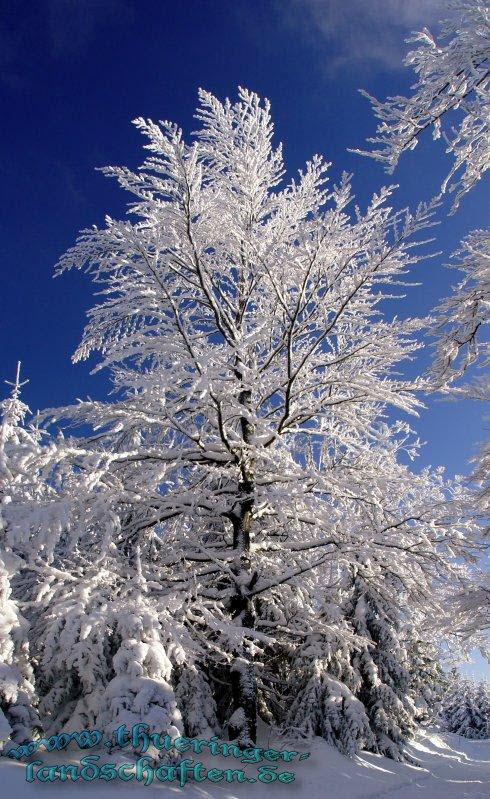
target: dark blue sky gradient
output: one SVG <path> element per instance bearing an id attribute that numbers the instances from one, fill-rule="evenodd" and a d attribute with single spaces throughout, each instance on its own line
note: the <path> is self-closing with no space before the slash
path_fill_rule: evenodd
<path id="1" fill-rule="evenodd" d="M 52 281 L 53 265 L 83 227 L 103 224 L 104 213 L 121 218 L 129 197 L 94 168 L 110 164 L 137 166 L 143 160 L 142 138 L 129 122 L 136 116 L 176 120 L 188 134 L 196 125 L 192 117 L 199 85 L 221 97 L 234 96 L 238 83 L 271 99 L 278 140 L 283 140 L 286 165 L 290 175 L 317 151 L 333 162 L 330 180 L 336 181 L 343 170 L 355 173 L 353 186 L 361 208 L 384 182 L 400 183 L 394 202 L 399 207 L 434 195 L 450 161 L 428 135 L 414 153 L 405 156 L 394 178 L 388 178 L 376 162 L 348 153 L 346 147 L 363 147 L 376 128 L 369 104 L 356 90 L 361 86 L 378 96 L 407 92 L 412 76 L 401 65 L 404 30 L 379 20 L 379 30 L 365 29 L 376 47 L 387 37 L 400 48 L 400 68 L 373 58 L 350 58 L 344 32 L 326 37 L 308 16 L 306 0 L 302 11 L 296 0 L 188 0 L 177 2 L 142 0 L 40 0 L 36 3 L 5 0 L 0 32 L 1 93 L 3 106 L 1 184 L 4 196 L 0 233 L 2 271 L 0 377 L 13 379 L 17 358 L 23 361 L 23 375 L 31 380 L 23 395 L 32 409 L 68 404 L 80 397 L 104 398 L 108 383 L 103 375 L 89 376 L 90 363 L 71 365 L 70 358 L 80 337 L 86 310 L 93 304 L 91 283 L 83 274 L 71 273 Z M 416 468 L 427 463 L 447 466 L 449 473 L 467 471 L 467 461 L 483 434 L 480 406 L 475 403 L 432 402 L 420 420 L 411 421 L 427 445 Z M 392 305 L 388 312 L 402 316 L 423 314 L 445 294 L 458 275 L 441 266 L 464 234 L 487 221 L 486 187 L 481 185 L 464 200 L 460 212 L 434 230 L 438 240 L 432 249 L 443 250 L 445 255 L 415 267 L 413 275 L 424 284 L 409 290 L 408 300 Z M 352 14 L 352 42 L 363 36 L 363 19 Z"/>

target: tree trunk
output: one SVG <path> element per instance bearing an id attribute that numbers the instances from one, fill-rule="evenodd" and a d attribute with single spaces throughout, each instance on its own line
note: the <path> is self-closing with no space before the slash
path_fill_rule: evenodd
<path id="1" fill-rule="evenodd" d="M 240 505 L 240 512 L 233 519 L 234 546 L 236 557 L 231 569 L 236 577 L 235 590 L 230 602 L 230 612 L 233 619 L 243 627 L 253 629 L 255 625 L 255 612 L 253 598 L 248 594 L 256 583 L 258 576 L 256 571 L 252 571 L 250 555 L 250 531 L 253 497 L 247 495 Z M 231 676 L 233 707 L 232 715 L 228 723 L 229 738 L 236 741 L 240 746 L 247 747 L 254 744 L 256 736 L 257 704 L 257 692 L 255 671 L 253 661 L 245 655 L 243 647 L 234 650 L 235 658 L 231 667 Z"/>
<path id="2" fill-rule="evenodd" d="M 228 732 L 230 740 L 236 740 L 239 746 L 245 748 L 254 745 L 256 737 L 257 711 L 257 692 L 255 672 L 253 662 L 237 657 L 232 664 L 231 673 L 233 704 L 234 709 L 228 723 Z"/>
<path id="3" fill-rule="evenodd" d="M 248 595 L 258 579 L 257 571 L 253 571 L 250 554 L 251 527 L 254 498 L 253 465 L 245 454 L 240 466 L 242 478 L 238 486 L 241 499 L 237 511 L 232 515 L 233 529 L 233 547 L 236 554 L 232 567 L 235 578 L 235 590 L 230 602 L 230 612 L 233 619 L 243 627 L 253 629 L 255 625 L 254 599 Z M 229 738 L 245 748 L 255 743 L 257 718 L 257 690 L 255 670 L 252 658 L 247 656 L 243 646 L 234 650 L 235 657 L 231 667 L 231 675 L 233 711 L 228 723 Z M 242 438 L 245 444 L 249 444 L 254 430 L 245 415 L 241 419 Z M 239 401 L 247 408 L 250 400 L 250 391 L 240 392 Z"/>

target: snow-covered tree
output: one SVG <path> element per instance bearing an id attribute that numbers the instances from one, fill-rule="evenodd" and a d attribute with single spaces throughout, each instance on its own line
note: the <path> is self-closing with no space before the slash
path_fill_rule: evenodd
<path id="1" fill-rule="evenodd" d="M 288 677 L 291 695 L 285 722 L 285 730 L 305 738 L 318 735 L 339 748 L 345 755 L 352 755 L 361 749 L 376 750 L 376 736 L 371 728 L 369 716 L 365 706 L 358 696 L 362 683 L 362 677 L 353 665 L 352 660 L 366 646 L 366 642 L 357 636 L 341 611 L 341 593 L 337 593 L 333 602 L 326 602 L 318 614 L 316 624 L 312 631 L 304 636 L 304 640 L 293 656 Z"/>
<path id="2" fill-rule="evenodd" d="M 448 689 L 448 679 L 441 666 L 441 645 L 443 638 L 439 642 L 434 636 L 431 640 L 427 635 L 423 638 L 420 628 L 424 620 L 423 614 L 417 614 L 414 620 L 417 623 L 407 626 L 405 638 L 408 660 L 408 670 L 410 677 L 410 692 L 414 705 L 414 719 L 419 724 L 426 724 L 432 722 L 439 713 L 443 694 Z"/>
<path id="3" fill-rule="evenodd" d="M 422 132 L 432 126 L 434 138 L 440 138 L 442 129 L 447 148 L 454 156 L 454 164 L 442 187 L 457 191 L 452 211 L 456 210 L 463 195 L 473 187 L 489 166 L 490 72 L 490 11 L 487 4 L 476 0 L 454 0 L 446 3 L 452 14 L 443 26 L 440 45 L 426 29 L 411 39 L 420 45 L 406 56 L 406 64 L 414 68 L 418 77 L 412 97 L 391 97 L 385 103 L 370 97 L 379 120 L 378 137 L 369 140 L 383 148 L 370 152 L 356 151 L 385 163 L 388 172 L 393 172 L 403 152 L 415 147 Z M 455 255 L 457 262 L 451 266 L 463 272 L 463 278 L 435 310 L 431 331 L 436 337 L 436 355 L 430 371 L 431 390 L 440 390 L 452 397 L 464 396 L 483 401 L 489 400 L 488 378 L 484 376 L 469 383 L 461 384 L 461 379 L 473 363 L 484 369 L 488 364 L 488 342 L 483 329 L 489 322 L 490 284 L 489 230 L 475 230 L 468 235 Z M 461 624 L 463 633 L 478 631 L 488 623 L 489 599 L 486 577 L 476 572 L 472 589 L 466 588 L 460 595 Z M 474 488 L 470 502 L 476 514 L 484 519 L 488 518 L 490 494 L 488 480 L 489 468 L 489 443 L 484 443 L 475 458 L 471 478 Z M 456 122 L 458 112 L 461 118 L 458 127 L 448 130 L 447 125 Z M 450 185 L 451 180 L 462 170 L 463 174 Z"/>
<path id="4" fill-rule="evenodd" d="M 242 89 L 237 103 L 221 102 L 202 90 L 197 117 L 202 126 L 190 146 L 174 123 L 135 120 L 149 141 L 150 156 L 137 174 L 121 167 L 105 170 L 137 198 L 130 208 L 137 220 L 120 222 L 107 218 L 105 228 L 86 230 L 60 261 L 59 271 L 84 267 L 102 287 L 102 300 L 93 310 L 75 360 L 101 352 L 100 368 L 110 369 L 116 396 L 112 402 L 84 401 L 73 407 L 48 411 L 44 416 L 94 428 L 93 436 L 60 439 L 51 451 L 52 480 L 58 487 L 48 526 L 41 518 L 38 531 L 53 580 L 39 625 L 48 624 L 43 693 L 57 708 L 61 652 L 67 650 L 74 697 L 63 696 L 61 704 L 72 714 L 80 697 L 93 695 L 98 713 L 127 708 L 142 679 L 155 680 L 153 698 L 137 712 L 153 715 L 153 704 L 164 703 L 168 724 L 177 720 L 169 685 L 189 731 L 219 726 L 243 747 L 255 740 L 257 713 L 285 725 L 285 709 L 272 668 L 297 669 L 301 679 L 334 668 L 333 636 L 342 637 L 343 623 L 317 622 L 317 609 L 326 599 L 334 569 L 343 577 L 361 556 L 386 579 L 395 555 L 400 579 L 414 600 L 462 570 L 451 558 L 464 557 L 477 545 L 470 520 L 457 518 L 464 491 L 460 484 L 447 485 L 439 472 L 413 475 L 400 459 L 416 450 L 406 423 L 386 424 L 385 408 L 415 413 L 421 384 L 400 378 L 399 363 L 416 352 L 420 320 L 389 320 L 378 308 L 416 260 L 413 235 L 432 225 L 434 206 L 421 206 L 415 214 L 393 211 L 387 204 L 391 190 L 383 189 L 365 211 L 346 212 L 351 196 L 349 177 L 328 191 L 323 159 L 316 156 L 294 182 L 284 185 L 281 149 L 273 147 L 269 103 Z M 137 552 L 145 603 L 152 613 L 134 634 L 124 620 L 123 588 L 134 573 Z M 398 740 L 411 726 L 372 712 L 350 736 L 360 745 L 393 732 L 394 749 L 382 748 L 398 756 Z M 355 687 L 347 662 L 335 668 L 344 710 L 357 725 Z M 197 717 L 192 688 L 219 701 L 202 717 Z M 151 668 L 146 659 L 158 637 L 165 651 Z M 123 663 L 134 664 L 135 679 L 122 680 Z M 291 665 L 291 657 L 298 648 L 311 663 Z M 385 711 L 398 713 L 398 685 Z M 384 680 L 394 680 L 394 670 L 379 661 Z M 356 634 L 348 631 L 347 652 L 356 645 Z M 310 647 L 309 638 L 318 628 L 321 641 Z M 92 580 L 87 596 L 80 580 Z"/>
<path id="5" fill-rule="evenodd" d="M 39 726 L 39 720 L 35 706 L 36 702 L 32 668 L 29 655 L 28 622 L 22 615 L 12 593 L 12 580 L 24 563 L 12 550 L 9 539 L 9 509 L 13 503 L 33 498 L 35 494 L 32 483 L 32 474 L 29 467 L 30 462 L 38 450 L 38 442 L 35 434 L 24 427 L 24 421 L 29 409 L 21 400 L 20 364 L 18 364 L 16 379 L 12 386 L 11 395 L 0 403 L 0 620 L 0 708 L 10 728 L 12 740 L 19 743 L 31 738 Z"/>
<path id="6" fill-rule="evenodd" d="M 460 678 L 455 679 L 452 687 L 444 698 L 440 716 L 443 727 L 448 731 L 473 739 L 490 738 L 490 696 L 489 685 L 483 681 L 477 686 L 472 680 Z"/>
<path id="7" fill-rule="evenodd" d="M 356 634 L 363 637 L 367 643 L 354 655 L 352 663 L 354 669 L 359 675 L 358 695 L 368 715 L 375 740 L 374 750 L 394 759 L 401 759 L 401 747 L 415 729 L 415 710 L 410 694 L 409 662 L 402 638 L 403 618 L 399 605 L 395 598 L 397 591 L 403 590 L 395 577 L 380 579 L 382 570 L 378 564 L 366 561 L 355 565 L 353 571 L 352 593 L 347 601 L 345 612 Z"/>
<path id="8" fill-rule="evenodd" d="M 398 96 L 379 101 L 370 96 L 376 116 L 381 120 L 375 137 L 370 142 L 381 147 L 370 152 L 355 150 L 385 164 L 388 172 L 393 172 L 403 152 L 414 148 L 424 130 L 432 128 L 434 139 L 442 137 L 454 159 L 453 165 L 442 186 L 442 190 L 456 191 L 451 213 L 455 212 L 463 196 L 478 182 L 490 165 L 490 7 L 481 0 L 445 0 L 450 15 L 443 25 L 439 43 L 426 28 L 412 38 L 420 46 L 406 55 L 405 64 L 414 68 L 417 78 L 411 97 Z M 455 399 L 460 395 L 487 402 L 490 397 L 488 379 L 485 375 L 469 384 L 459 382 L 473 363 L 485 368 L 488 364 L 488 339 L 482 330 L 489 320 L 490 296 L 490 236 L 488 230 L 474 230 L 466 237 L 455 256 L 459 260 L 452 266 L 461 270 L 464 276 L 451 295 L 436 308 L 431 331 L 436 336 L 436 355 L 430 371 L 430 390 L 441 391 Z M 472 587 L 466 586 L 451 603 L 459 620 L 460 630 L 467 638 L 476 635 L 475 643 L 485 644 L 480 632 L 487 627 L 490 608 L 488 576 L 475 569 Z M 470 511 L 487 523 L 490 506 L 489 468 L 490 464 L 490 444 L 486 441 L 474 458 L 471 479 L 473 487 L 469 502 Z"/>
<path id="9" fill-rule="evenodd" d="M 36 671 L 42 717 L 48 733 L 97 727 L 109 736 L 122 724 L 129 729 L 139 721 L 148 724 L 151 732 L 167 733 L 173 737 L 182 732 L 181 716 L 171 682 L 172 666 L 168 656 L 171 651 L 176 663 L 182 663 L 186 657 L 177 636 L 171 641 L 171 631 L 175 626 L 171 607 L 151 605 L 147 598 L 147 590 L 137 550 L 131 558 L 122 560 L 116 544 L 118 534 L 113 534 L 109 552 L 94 557 L 94 536 L 89 523 L 85 529 L 84 536 L 70 556 L 70 574 L 56 569 L 49 585 L 42 585 L 36 596 L 36 620 L 30 637 L 42 651 Z M 102 503 L 99 498 L 99 513 L 91 507 L 85 517 L 95 519 L 99 533 L 103 518 Z M 54 563 L 66 563 L 66 550 L 70 548 L 64 540 L 63 554 L 55 553 Z M 113 519 L 109 513 L 102 535 L 107 535 L 107 527 Z"/>
<path id="10" fill-rule="evenodd" d="M 286 721 L 287 727 L 304 735 L 313 732 L 336 744 L 344 753 L 351 754 L 361 747 L 383 753 L 395 759 L 404 757 L 403 745 L 419 720 L 427 718 L 436 702 L 438 668 L 429 658 L 436 650 L 415 637 L 414 626 L 423 634 L 426 616 L 432 616 L 434 628 L 425 630 L 426 637 L 435 637 L 438 624 L 447 624 L 444 607 L 446 599 L 444 592 L 438 599 L 436 587 L 443 578 L 437 556 L 428 540 L 429 549 L 413 559 L 405 530 L 400 538 L 388 537 L 385 551 L 373 550 L 371 558 L 363 558 L 374 501 L 379 504 L 380 515 L 391 518 L 401 510 L 394 511 L 396 496 L 401 504 L 407 502 L 415 519 L 419 518 L 415 506 L 415 497 L 419 490 L 419 507 L 429 507 L 430 501 L 448 510 L 441 484 L 425 475 L 418 477 L 391 462 L 387 449 L 377 455 L 373 449 L 367 450 L 358 464 L 362 471 L 351 483 L 352 493 L 359 499 L 364 481 L 369 493 L 364 499 L 367 516 L 363 521 L 363 534 L 358 536 L 347 573 L 339 563 L 338 568 L 343 575 L 341 593 L 332 597 L 329 605 L 330 623 L 321 637 L 318 620 L 314 626 L 315 632 L 295 654 L 292 671 L 288 678 L 292 686 L 292 701 Z M 467 577 L 454 565 L 451 577 L 445 581 L 465 585 Z M 356 508 L 344 507 L 344 519 L 352 519 L 356 514 Z M 391 476 L 389 490 L 384 480 L 387 474 Z M 398 484 L 393 479 L 398 467 Z"/>
<path id="11" fill-rule="evenodd" d="M 453 289 L 452 294 L 441 302 L 434 312 L 432 331 L 435 338 L 435 356 L 430 368 L 429 378 L 433 388 L 449 398 L 468 398 L 487 403 L 490 398 L 490 384 L 487 374 L 470 379 L 475 369 L 483 370 L 488 366 L 490 350 L 485 328 L 490 323 L 490 234 L 488 230 L 476 230 L 467 235 L 456 255 L 456 263 L 450 265 L 463 273 L 463 278 Z M 485 647 L 485 638 L 479 633 L 489 628 L 490 600 L 490 590 L 488 572 L 484 565 L 483 570 L 474 570 L 473 581 L 453 597 L 451 603 L 458 619 L 459 628 L 464 637 L 480 636 L 480 640 L 475 642 Z M 469 510 L 487 526 L 490 509 L 490 442 L 485 442 L 472 460 L 473 468 L 469 479 L 473 489 L 469 498 Z"/>
<path id="12" fill-rule="evenodd" d="M 97 720 L 99 727 L 109 734 L 125 723 L 128 729 L 139 722 L 147 723 L 151 732 L 168 733 L 173 739 L 183 732 L 182 717 L 177 705 L 177 700 L 171 683 L 172 665 L 163 644 L 165 635 L 154 609 L 146 600 L 144 580 L 135 579 L 126 598 L 126 607 L 119 609 L 112 628 L 112 635 L 117 639 L 117 648 L 111 660 L 114 675 L 107 685 L 101 697 Z"/>
<path id="13" fill-rule="evenodd" d="M 482 680 L 476 685 L 475 698 L 475 704 L 479 715 L 483 722 L 480 728 L 480 738 L 490 738 L 490 684 L 487 680 Z"/>
<path id="14" fill-rule="evenodd" d="M 186 734 L 190 737 L 210 737 L 220 732 L 215 699 L 206 672 L 197 662 L 192 664 L 183 664 L 180 669 L 175 668 L 177 684 L 175 694 L 177 703 L 184 725 Z"/>
<path id="15" fill-rule="evenodd" d="M 488 133 L 490 109 L 490 9 L 486 0 L 446 0 L 445 4 L 449 12 L 438 41 L 426 28 L 408 40 L 419 45 L 405 57 L 405 64 L 413 69 L 418 77 L 410 97 L 396 96 L 380 101 L 363 92 L 371 100 L 375 115 L 381 120 L 375 137 L 367 140 L 379 148 L 371 151 L 355 150 L 360 154 L 369 156 L 385 164 L 388 173 L 392 173 L 403 153 L 414 149 L 422 133 L 431 127 L 434 139 L 443 138 L 447 152 L 452 154 L 454 163 L 442 186 L 442 190 L 456 191 L 452 211 L 456 210 L 463 195 L 475 185 L 490 165 L 490 139 Z"/>
<path id="16" fill-rule="evenodd" d="M 435 309 L 433 331 L 436 341 L 436 356 L 431 368 L 431 378 L 439 389 L 452 397 L 466 397 L 488 402 L 490 398 L 490 382 L 486 374 L 469 382 L 461 383 L 461 378 L 467 375 L 470 367 L 484 369 L 490 362 L 490 348 L 485 328 L 490 323 L 490 230 L 475 230 L 467 236 L 456 254 L 457 262 L 451 266 L 463 272 L 463 278 L 454 288 L 452 294 Z M 488 518 L 490 507 L 490 486 L 489 481 L 490 445 L 487 441 L 474 459 L 473 481 L 476 487 L 474 496 L 483 518 Z"/>

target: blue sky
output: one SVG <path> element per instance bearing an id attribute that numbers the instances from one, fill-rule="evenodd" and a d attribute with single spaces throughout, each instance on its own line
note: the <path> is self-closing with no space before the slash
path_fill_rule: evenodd
<path id="1" fill-rule="evenodd" d="M 407 92 L 413 76 L 403 67 L 404 39 L 413 29 L 436 25 L 442 3 L 427 0 L 107 0 L 4 0 L 0 31 L 0 89 L 4 111 L 0 135 L 3 155 L 0 171 L 3 200 L 0 239 L 2 269 L 0 375 L 12 380 L 18 358 L 23 361 L 23 375 L 30 380 L 23 397 L 33 409 L 66 404 L 81 396 L 104 397 L 107 385 L 104 375 L 89 376 L 90 363 L 70 364 L 70 357 L 80 337 L 86 310 L 93 304 L 91 284 L 83 274 L 71 273 L 52 281 L 53 265 L 82 227 L 103 223 L 104 213 L 122 217 L 128 197 L 94 168 L 119 163 L 135 167 L 143 160 L 140 137 L 129 121 L 137 116 L 176 120 L 188 134 L 196 126 L 192 118 L 199 86 L 221 97 L 234 95 L 239 84 L 271 99 L 278 140 L 283 140 L 286 165 L 290 175 L 317 151 L 333 162 L 330 179 L 335 182 L 344 170 L 354 173 L 353 187 L 361 207 L 383 183 L 400 183 L 394 202 L 398 207 L 431 198 L 450 164 L 440 145 L 427 136 L 414 153 L 407 154 L 393 179 L 386 176 L 376 162 L 348 153 L 347 147 L 363 147 L 376 128 L 369 104 L 356 90 L 361 87 L 380 97 Z M 479 440 L 485 435 L 479 404 L 433 401 L 414 424 L 422 440 L 428 441 L 419 464 L 445 465 L 449 473 L 464 472 Z M 457 274 L 441 267 L 467 231 L 488 223 L 488 186 L 479 186 L 464 199 L 457 217 L 442 218 L 434 248 L 445 253 L 414 268 L 414 277 L 424 283 L 392 311 L 400 316 L 423 314 L 447 293 Z"/>

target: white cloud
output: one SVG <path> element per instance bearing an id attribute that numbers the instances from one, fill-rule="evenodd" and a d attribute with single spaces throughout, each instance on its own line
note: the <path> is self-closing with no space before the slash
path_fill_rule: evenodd
<path id="1" fill-rule="evenodd" d="M 328 48 L 325 61 L 328 70 L 333 71 L 363 62 L 372 66 L 394 69 L 402 68 L 402 64 L 407 48 L 404 40 L 415 30 L 432 26 L 447 15 L 444 0 L 276 0 L 276 8 L 283 16 L 286 23 L 308 34 L 317 45 L 319 35 Z"/>

